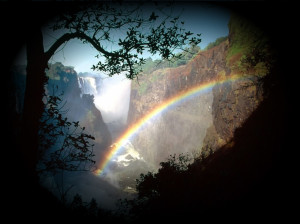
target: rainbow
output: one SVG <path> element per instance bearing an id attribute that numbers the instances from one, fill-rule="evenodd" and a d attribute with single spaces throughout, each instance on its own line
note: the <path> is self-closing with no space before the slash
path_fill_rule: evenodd
<path id="1" fill-rule="evenodd" d="M 111 145 L 107 153 L 103 157 L 99 164 L 98 169 L 94 172 L 96 175 L 100 175 L 104 170 L 109 162 L 116 153 L 120 151 L 125 144 L 149 121 L 158 115 L 162 113 L 172 106 L 179 103 L 188 98 L 202 93 L 211 89 L 215 86 L 225 84 L 223 83 L 232 82 L 238 80 L 245 79 L 245 76 L 237 75 L 233 75 L 231 76 L 227 76 L 211 81 L 200 84 L 178 93 L 170 98 L 166 100 L 157 106 L 151 111 L 140 119 L 134 124 L 125 131 L 117 140 L 113 145 Z"/>

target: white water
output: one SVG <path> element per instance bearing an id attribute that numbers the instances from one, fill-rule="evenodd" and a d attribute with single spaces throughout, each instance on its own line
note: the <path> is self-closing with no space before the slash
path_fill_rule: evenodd
<path id="1" fill-rule="evenodd" d="M 127 79 L 124 74 L 120 74 L 112 77 L 106 77 L 102 75 L 102 79 L 94 77 L 79 77 L 79 87 L 81 88 L 82 94 L 89 94 L 94 95 L 94 101 L 95 105 L 100 111 L 102 115 L 103 119 L 105 123 L 110 123 L 115 121 L 120 122 L 124 124 L 127 122 L 127 116 L 129 108 L 130 92 L 131 81 Z"/>

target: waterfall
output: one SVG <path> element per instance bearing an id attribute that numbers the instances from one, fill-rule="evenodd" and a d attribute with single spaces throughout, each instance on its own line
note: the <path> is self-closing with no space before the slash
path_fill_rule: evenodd
<path id="1" fill-rule="evenodd" d="M 96 87 L 100 85 L 96 82 L 96 78 L 94 77 L 78 77 L 79 88 L 81 89 L 81 97 L 84 94 L 88 94 L 96 96 L 98 92 L 97 89 L 100 89 Z"/>
<path id="2" fill-rule="evenodd" d="M 94 95 L 94 101 L 95 105 L 102 115 L 103 119 L 105 123 L 116 122 L 120 122 L 124 125 L 127 121 L 127 115 L 129 107 L 131 81 L 126 78 L 125 74 L 117 74 L 112 77 L 105 76 L 104 74 L 95 75 L 97 74 L 82 73 L 84 74 L 78 76 L 78 83 L 81 90 L 81 95 L 86 94 Z"/>

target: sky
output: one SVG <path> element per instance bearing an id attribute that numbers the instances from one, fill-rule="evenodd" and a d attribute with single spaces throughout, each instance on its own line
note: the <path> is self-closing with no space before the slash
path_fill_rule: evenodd
<path id="1" fill-rule="evenodd" d="M 227 36 L 229 31 L 228 28 L 228 24 L 230 17 L 230 10 L 228 9 L 209 4 L 189 3 L 181 3 L 177 3 L 173 9 L 172 8 L 174 15 L 180 15 L 180 20 L 185 22 L 184 27 L 186 31 L 190 31 L 196 34 L 200 33 L 202 41 L 199 45 L 203 50 L 210 42 L 216 41 L 215 40 L 220 37 Z M 114 78 L 104 79 L 101 93 L 96 94 L 95 99 L 95 104 L 102 114 L 105 122 L 111 122 L 115 120 L 120 120 L 126 123 L 129 99 L 130 97 L 130 82 L 123 77 L 125 76 L 112 76 Z M 99 74 L 99 71 L 94 71 L 91 69 L 92 65 L 97 64 L 99 59 L 96 58 L 97 52 L 90 44 L 83 44 L 77 39 L 73 39 L 58 49 L 49 62 L 51 63 L 60 62 L 66 66 L 73 66 L 77 73 L 84 72 Z M 55 41 L 55 40 L 63 34 L 62 32 L 54 32 L 44 27 L 43 31 L 44 39 L 44 47 L 46 51 Z M 25 60 L 25 49 L 20 53 L 20 57 L 16 60 L 16 64 L 26 64 Z M 152 12 L 152 8 L 146 8 L 144 11 L 145 16 L 149 16 Z M 151 56 L 154 59 L 160 59 L 156 56 L 148 54 L 142 56 L 146 58 Z M 119 111 L 123 111 L 123 113 L 117 112 Z"/>
<path id="2" fill-rule="evenodd" d="M 208 43 L 215 41 L 218 37 L 228 36 L 228 24 L 230 16 L 230 11 L 223 8 L 219 8 L 207 5 L 203 6 L 193 3 L 189 4 L 181 3 L 181 5 L 178 4 L 176 9 L 178 13 L 183 9 L 180 19 L 185 21 L 185 29 L 194 33 L 201 33 L 202 42 L 198 45 L 204 50 Z M 95 105 L 101 112 L 105 123 L 116 121 L 120 121 L 126 123 L 130 97 L 130 81 L 125 79 L 121 76 L 115 76 L 109 79 L 104 79 L 101 87 L 101 91 L 95 97 Z M 74 66 L 76 73 L 85 72 L 95 73 L 91 68 L 93 64 L 96 64 L 98 60 L 94 57 L 98 53 L 93 47 L 88 44 L 83 44 L 78 40 L 71 40 L 57 51 L 54 56 L 50 59 L 50 63 L 60 62 L 66 66 Z M 110 185 L 112 181 L 107 182 L 90 174 L 84 175 L 80 174 L 66 176 L 66 183 L 74 184 L 74 190 L 78 191 L 82 195 L 86 197 L 93 197 L 101 199 L 100 205 L 110 208 L 114 202 L 113 198 L 118 196 L 118 192 L 114 187 Z M 46 29 L 43 30 L 44 40 L 44 45 L 46 51 L 51 45 L 61 34 L 54 33 Z M 20 53 L 20 57 L 16 59 L 16 64 L 25 64 L 25 49 Z M 112 173 L 110 179 L 115 180 Z M 143 55 L 144 58 L 151 55 Z"/>
<path id="3" fill-rule="evenodd" d="M 181 13 L 180 19 L 185 21 L 185 29 L 195 33 L 200 33 L 202 41 L 199 45 L 203 50 L 206 47 L 208 43 L 215 41 L 218 37 L 227 36 L 228 34 L 228 24 L 230 16 L 230 12 L 228 9 L 206 4 L 205 5 L 191 2 L 191 3 L 177 3 L 174 10 L 174 15 Z M 99 72 L 95 72 L 91 69 L 92 65 L 97 63 L 97 57 L 96 59 L 97 52 L 90 44 L 82 44 L 79 40 L 75 39 L 70 41 L 60 48 L 50 60 L 50 63 L 61 62 L 66 66 L 73 66 L 78 73 L 81 72 L 100 73 Z M 44 29 L 44 43 L 45 49 L 46 51 L 59 35 L 56 34 L 51 31 Z M 24 64 L 24 59 L 25 51 L 20 52 L 20 57 L 16 59 L 16 64 Z M 143 58 L 151 56 L 154 60 L 158 58 L 146 53 Z"/>

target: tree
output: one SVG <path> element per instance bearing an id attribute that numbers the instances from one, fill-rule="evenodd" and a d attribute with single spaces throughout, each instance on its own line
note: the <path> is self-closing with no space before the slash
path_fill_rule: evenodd
<path id="1" fill-rule="evenodd" d="M 205 50 L 208 50 L 214 47 L 219 45 L 221 43 L 225 41 L 228 37 L 226 36 L 222 37 L 217 38 L 214 42 L 210 42 L 206 47 Z"/>
<path id="2" fill-rule="evenodd" d="M 75 212 L 73 213 L 79 216 L 82 215 L 86 212 L 86 209 L 83 202 L 82 197 L 78 194 L 76 194 L 73 199 L 73 200 L 70 205 L 71 210 L 72 210 Z"/>
<path id="3" fill-rule="evenodd" d="M 137 181 L 136 188 L 138 192 L 138 195 L 140 199 L 145 197 L 149 199 L 156 197 L 164 197 L 167 195 L 171 195 L 173 193 L 172 190 L 183 190 L 179 187 L 187 183 L 181 176 L 186 174 L 189 168 L 191 163 L 194 159 L 188 154 L 182 154 L 182 153 L 177 156 L 176 154 L 172 155 L 167 161 L 159 163 L 161 167 L 157 173 L 148 172 L 147 174 L 141 174 L 139 179 L 135 180 Z"/>
<path id="4" fill-rule="evenodd" d="M 94 65 L 92 69 L 106 71 L 110 76 L 123 71 L 127 71 L 127 77 L 131 79 L 136 78 L 139 72 L 134 65 L 141 65 L 146 61 L 142 56 L 145 51 L 149 51 L 152 54 L 158 54 L 164 59 L 169 59 L 175 56 L 173 50 L 182 48 L 185 44 L 197 44 L 201 41 L 198 34 L 196 38 L 191 32 L 187 31 L 182 27 L 183 23 L 176 17 L 164 14 L 160 8 L 158 12 L 150 12 L 147 16 L 142 13 L 142 7 L 127 7 L 125 4 L 121 5 L 112 5 L 103 3 L 92 5 L 75 5 L 57 16 L 57 20 L 50 26 L 55 31 L 60 31 L 63 33 L 46 52 L 43 43 L 43 34 L 41 30 L 41 26 L 33 26 L 29 33 L 31 34 L 27 39 L 26 43 L 27 51 L 27 75 L 24 105 L 22 131 L 21 138 L 23 154 L 27 163 L 28 172 L 34 179 L 36 175 L 35 167 L 37 162 L 36 156 L 38 149 L 38 140 L 39 122 L 42 116 L 44 109 L 44 105 L 42 100 L 44 92 L 44 86 L 47 80 L 45 72 L 49 60 L 59 48 L 65 43 L 73 39 L 77 39 L 81 40 L 83 44 L 87 43 L 93 46 L 99 53 L 96 57 L 104 57 L 104 61 L 99 60 L 98 64 Z M 125 30 L 124 35 L 115 40 L 113 36 L 119 30 Z M 114 47 L 110 50 L 104 46 L 112 43 Z"/>
<path id="5" fill-rule="evenodd" d="M 96 201 L 94 198 L 92 198 L 88 205 L 88 213 L 90 216 L 95 217 L 97 216 L 98 210 L 99 209 Z"/>
<path id="6" fill-rule="evenodd" d="M 40 122 L 39 139 L 39 148 L 38 153 L 39 165 L 37 169 L 39 173 L 48 172 L 55 174 L 60 171 L 86 171 L 91 169 L 95 163 L 93 159 L 94 156 L 93 151 L 93 144 L 92 142 L 95 138 L 85 132 L 85 127 L 81 127 L 78 121 L 70 122 L 66 116 L 67 111 L 63 111 L 65 103 L 64 105 L 62 99 L 62 94 L 58 96 L 54 95 L 45 96 L 47 102 L 46 107 Z"/>
<path id="7" fill-rule="evenodd" d="M 138 193 L 138 197 L 134 199 L 122 201 L 121 205 L 124 209 L 124 213 L 126 216 L 130 215 L 138 220 L 151 219 L 166 217 L 168 221 L 178 221 L 173 219 L 175 214 L 176 217 L 183 215 L 183 212 L 188 210 L 190 205 L 185 203 L 191 198 L 186 196 L 189 196 L 196 192 L 193 192 L 196 188 L 191 187 L 190 180 L 192 173 L 191 168 L 197 159 L 187 154 L 178 154 L 180 155 L 173 154 L 165 161 L 160 163 L 161 168 L 156 173 L 152 172 L 148 172 L 147 174 L 141 174 L 139 179 L 137 179 L 136 189 Z"/>
<path id="8" fill-rule="evenodd" d="M 66 202 L 66 196 L 73 186 L 65 187 L 64 184 L 64 171 L 88 171 L 94 168 L 95 161 L 93 159 L 94 156 L 93 151 L 93 141 L 95 138 L 85 132 L 85 127 L 81 127 L 78 121 L 69 121 L 66 115 L 68 111 L 64 106 L 67 104 L 62 101 L 63 93 L 57 96 L 53 87 L 53 91 L 52 95 L 45 95 L 44 99 L 46 107 L 40 120 L 38 157 L 37 170 L 39 178 L 50 176 L 53 177 L 59 174 L 61 176 L 55 182 L 57 190 L 60 196 L 61 201 L 64 205 Z"/>

